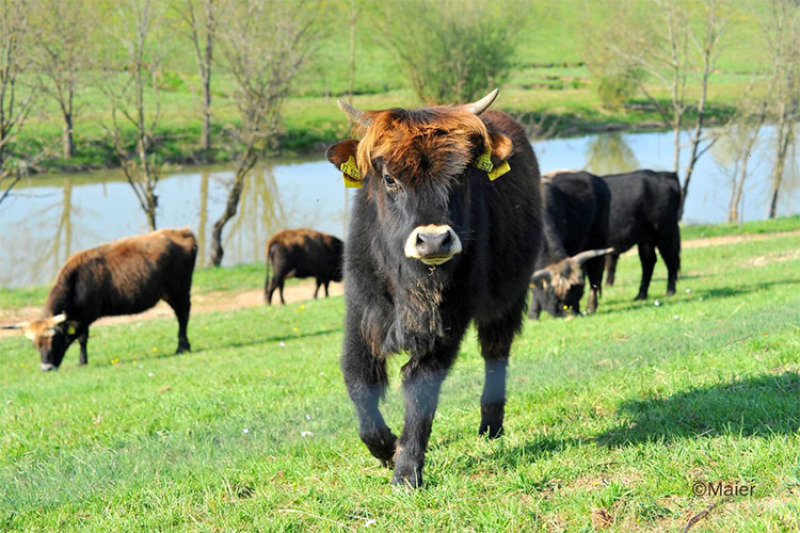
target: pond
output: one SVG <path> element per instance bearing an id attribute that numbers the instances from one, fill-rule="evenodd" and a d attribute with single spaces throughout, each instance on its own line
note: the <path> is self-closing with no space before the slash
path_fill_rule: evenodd
<path id="1" fill-rule="evenodd" d="M 96 244 L 147 231 L 145 218 L 120 170 L 85 174 L 36 176 L 22 181 L 0 207 L 0 288 L 50 283 L 68 255 Z M 247 179 L 239 210 L 224 231 L 224 265 L 264 262 L 264 245 L 271 234 L 283 228 L 307 227 L 344 236 L 351 191 L 343 188 L 340 174 L 321 156 L 315 159 L 295 160 L 275 160 L 254 170 Z M 542 171 L 569 168 L 585 168 L 599 174 L 628 171 L 638 168 L 667 169 L 672 165 L 672 133 L 608 133 L 533 142 Z M 199 238 L 198 268 L 208 265 L 210 228 L 223 210 L 231 171 L 221 167 L 192 167 L 166 172 L 158 185 L 159 206 L 157 221 L 159 227 L 191 226 Z M 720 141 L 699 162 L 691 183 L 684 218 L 685 223 L 724 223 L 730 194 L 731 147 Z M 761 131 L 761 145 L 751 158 L 749 184 L 745 189 L 741 212 L 743 221 L 764 218 L 769 188 L 768 177 L 772 167 L 768 146 L 772 131 L 768 126 Z M 779 216 L 800 213 L 800 185 L 797 150 L 793 150 L 781 194 Z"/>

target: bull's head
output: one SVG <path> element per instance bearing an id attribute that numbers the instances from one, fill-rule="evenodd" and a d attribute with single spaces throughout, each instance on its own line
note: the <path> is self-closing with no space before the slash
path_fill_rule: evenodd
<path id="1" fill-rule="evenodd" d="M 358 180 L 376 206 L 380 222 L 379 227 L 399 262 L 404 257 L 427 267 L 436 267 L 450 263 L 469 245 L 470 190 L 469 175 L 479 173 L 486 179 L 485 171 L 478 170 L 476 163 L 484 160 L 490 168 L 507 160 L 513 152 L 513 143 L 507 136 L 489 131 L 479 116 L 497 96 L 497 89 L 477 102 L 457 107 L 436 107 L 418 110 L 393 109 L 382 111 L 360 111 L 340 101 L 339 106 L 364 133 L 362 141 L 350 140 L 333 145 L 327 152 L 328 159 L 340 169 L 353 168 L 350 177 Z"/>
<path id="2" fill-rule="evenodd" d="M 56 316 L 48 317 L 4 327 L 3 329 L 21 329 L 26 337 L 32 341 L 36 349 L 40 352 L 41 358 L 40 367 L 42 371 L 58 370 L 68 347 L 75 338 L 76 328 L 75 323 L 68 320 L 66 315 L 62 313 Z"/>
<path id="3" fill-rule="evenodd" d="M 613 248 L 589 250 L 549 265 L 542 269 L 537 270 L 532 276 L 530 282 L 532 290 L 532 295 L 540 309 L 546 311 L 555 317 L 563 317 L 569 309 L 576 310 L 583 295 L 585 286 L 584 277 L 581 269 L 583 264 L 587 261 L 613 252 Z"/>

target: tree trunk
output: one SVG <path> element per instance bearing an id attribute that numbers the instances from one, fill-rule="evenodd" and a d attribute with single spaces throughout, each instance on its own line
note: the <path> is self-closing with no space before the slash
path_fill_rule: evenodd
<path id="1" fill-rule="evenodd" d="M 198 228 L 197 236 L 198 244 L 198 267 L 202 268 L 206 266 L 206 242 L 208 215 L 208 193 L 210 176 L 210 172 L 206 169 L 201 176 L 200 201 L 200 206 Z"/>
<path id="2" fill-rule="evenodd" d="M 146 216 L 148 224 L 149 231 L 155 231 L 157 228 L 156 221 L 156 217 L 157 199 L 150 189 L 147 195 L 147 203 Z"/>
<path id="3" fill-rule="evenodd" d="M 62 139 L 63 141 L 63 156 L 65 159 L 69 159 L 73 157 L 75 153 L 74 139 L 73 134 L 73 117 L 71 113 L 64 113 L 64 122 Z"/>
<path id="4" fill-rule="evenodd" d="M 212 237 L 211 248 L 210 265 L 216 267 L 220 266 L 223 258 L 224 252 L 222 245 L 222 231 L 229 220 L 233 218 L 236 214 L 244 185 L 245 177 L 255 164 L 257 157 L 254 150 L 250 149 L 244 156 L 237 171 L 232 188 L 229 192 L 226 204 L 226 208 L 221 216 L 213 225 L 211 237 Z"/>
<path id="5" fill-rule="evenodd" d="M 211 101 L 210 71 L 203 81 L 204 98 L 203 109 L 202 144 L 202 148 L 204 153 L 204 158 L 206 162 L 210 162 L 211 140 L 211 128 L 210 124 L 211 120 L 211 109 L 210 111 Z"/>
<path id="6" fill-rule="evenodd" d="M 779 138 L 778 143 L 777 158 L 773 172 L 772 180 L 770 190 L 770 197 L 767 212 L 767 218 L 772 219 L 776 217 L 777 211 L 777 205 L 785 167 L 786 157 L 794 136 L 794 125 L 785 120 L 785 114 L 781 119 L 779 126 Z"/>

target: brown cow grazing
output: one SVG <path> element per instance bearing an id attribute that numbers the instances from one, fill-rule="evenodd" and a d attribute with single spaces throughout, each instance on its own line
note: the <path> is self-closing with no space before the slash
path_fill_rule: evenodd
<path id="1" fill-rule="evenodd" d="M 58 369 L 70 344 L 77 338 L 80 344 L 80 365 L 87 364 L 87 345 L 90 325 L 100 317 L 140 313 L 150 308 L 162 299 L 172 307 L 179 322 L 178 345 L 177 353 L 191 350 L 186 331 L 190 312 L 190 290 L 197 249 L 196 240 L 189 228 L 176 229 L 163 229 L 148 234 L 126 238 L 73 254 L 59 272 L 46 302 L 43 318 L 11 326 L 6 329 L 21 328 L 41 354 L 41 370 L 46 371 Z"/>
<path id="2" fill-rule="evenodd" d="M 528 283 L 541 242 L 541 213 L 538 163 L 523 128 L 502 112 L 485 111 L 497 95 L 497 90 L 475 103 L 456 107 L 434 107 L 416 110 L 396 109 L 363 112 L 338 102 L 364 134 L 361 140 L 342 141 L 328 149 L 327 158 L 346 174 L 346 182 L 364 185 L 355 197 L 345 254 L 346 298 L 345 335 L 341 365 L 350 398 L 354 402 L 360 425 L 360 437 L 373 455 L 386 465 L 395 465 L 392 483 L 417 487 L 423 483 L 422 470 L 442 382 L 455 359 L 465 331 L 474 319 L 486 368 L 479 433 L 494 439 L 503 433 L 507 365 L 513 337 L 522 326 Z M 405 424 L 398 439 L 386 424 L 377 405 L 387 386 L 386 357 L 404 350 L 411 359 L 401 370 L 405 400 Z"/>
<path id="3" fill-rule="evenodd" d="M 282 230 L 270 238 L 266 246 L 267 275 L 265 285 L 265 297 L 267 304 L 271 305 L 272 297 L 276 287 L 279 291 L 281 303 L 285 304 L 283 292 L 285 279 L 292 277 L 300 278 L 316 277 L 316 285 L 314 299 L 318 297 L 320 286 L 324 285 L 325 297 L 329 297 L 329 282 L 342 282 L 342 259 L 344 243 L 336 237 L 328 234 L 308 229 Z M 270 268 L 273 274 L 270 280 Z"/>

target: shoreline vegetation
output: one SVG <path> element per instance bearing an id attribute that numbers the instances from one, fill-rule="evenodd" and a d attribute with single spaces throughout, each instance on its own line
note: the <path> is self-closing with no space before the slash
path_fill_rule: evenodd
<path id="1" fill-rule="evenodd" d="M 660 121 L 657 113 L 644 102 L 631 104 L 622 109 L 614 111 L 568 104 L 569 92 L 560 95 L 552 109 L 525 106 L 520 100 L 531 102 L 538 99 L 539 91 L 512 88 L 502 91 L 495 107 L 517 118 L 526 128 L 530 139 L 551 138 L 565 138 L 607 132 L 652 132 L 669 131 L 669 126 Z M 286 117 L 286 127 L 279 133 L 275 149 L 266 159 L 294 157 L 300 158 L 323 154 L 328 146 L 350 134 L 348 125 L 335 103 L 342 97 L 290 98 L 287 107 L 297 109 L 297 113 Z M 164 126 L 156 135 L 158 145 L 163 147 L 158 160 L 163 165 L 184 166 L 233 163 L 236 148 L 218 147 L 206 153 L 198 142 L 201 124 L 198 116 L 198 121 L 171 127 Z M 99 170 L 121 169 L 121 162 L 111 139 L 100 134 L 81 134 L 78 129 L 75 135 L 76 153 L 72 158 L 45 157 L 29 171 L 32 175 L 84 173 Z M 420 107 L 424 104 L 415 103 L 410 91 L 400 90 L 354 98 L 355 105 L 366 109 L 391 107 L 407 101 L 410 107 Z M 61 133 L 47 132 L 48 128 L 32 134 L 25 130 L 15 144 L 16 151 L 24 152 L 47 151 L 46 147 L 57 147 L 61 139 Z M 722 102 L 711 102 L 706 112 L 708 127 L 722 126 L 734 113 L 734 108 Z M 222 135 L 222 127 L 212 125 L 212 145 L 221 146 L 213 141 Z M 310 114 L 304 115 L 303 109 L 308 109 Z"/>

